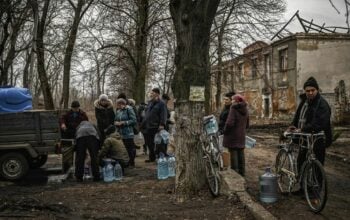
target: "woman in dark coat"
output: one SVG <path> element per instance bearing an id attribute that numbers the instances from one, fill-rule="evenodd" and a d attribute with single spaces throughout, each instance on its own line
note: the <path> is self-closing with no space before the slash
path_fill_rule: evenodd
<path id="1" fill-rule="evenodd" d="M 249 119 L 247 105 L 242 95 L 237 94 L 232 97 L 232 103 L 227 120 L 226 121 L 224 129 L 224 133 L 223 146 L 229 149 L 230 153 L 231 168 L 237 172 L 243 177 L 245 173 L 245 160 L 244 153 L 245 143 L 246 129 L 249 125 Z"/>
<path id="2" fill-rule="evenodd" d="M 111 100 L 110 99 L 109 100 L 107 95 L 103 94 L 99 95 L 99 99 L 94 102 L 95 110 L 95 114 L 97 122 L 97 126 L 101 137 L 101 143 L 103 143 L 106 137 L 104 131 L 105 129 L 109 127 L 109 125 L 113 125 L 114 123 L 115 114 L 113 108 L 113 104 Z"/>

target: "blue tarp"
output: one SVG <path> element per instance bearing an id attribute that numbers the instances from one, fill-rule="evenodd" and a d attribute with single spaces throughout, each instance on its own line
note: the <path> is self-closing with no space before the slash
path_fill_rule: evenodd
<path id="1" fill-rule="evenodd" d="M 1 88 L 0 86 L 0 113 L 9 112 L 21 112 L 27 110 L 31 110 L 32 108 L 32 96 L 27 88 L 7 87 Z"/>

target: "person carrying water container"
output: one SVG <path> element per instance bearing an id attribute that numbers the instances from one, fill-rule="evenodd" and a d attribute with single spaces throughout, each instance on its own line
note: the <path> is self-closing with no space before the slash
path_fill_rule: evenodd
<path id="1" fill-rule="evenodd" d="M 121 166 L 124 174 L 124 168 L 128 167 L 129 157 L 128 153 L 124 145 L 120 134 L 116 132 L 116 129 L 114 125 L 111 125 L 106 128 L 104 132 L 105 132 L 106 138 L 98 155 L 99 163 L 99 164 L 103 166 L 103 159 L 105 158 L 109 158 L 114 160 L 118 162 Z"/>
<path id="2" fill-rule="evenodd" d="M 249 117 L 247 108 L 247 104 L 245 101 L 243 96 L 237 94 L 232 97 L 232 103 L 224 128 L 223 132 L 224 136 L 223 141 L 223 146 L 229 149 L 230 153 L 231 168 L 237 172 L 242 176 L 246 175 L 245 174 L 245 158 L 244 153 L 245 143 L 246 129 L 249 125 Z"/>

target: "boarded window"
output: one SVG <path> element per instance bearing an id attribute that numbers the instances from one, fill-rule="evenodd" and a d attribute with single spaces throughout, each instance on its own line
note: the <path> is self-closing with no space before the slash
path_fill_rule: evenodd
<path id="1" fill-rule="evenodd" d="M 270 77 L 270 58 L 269 54 L 265 54 L 267 55 L 264 55 L 264 73 L 269 81 Z"/>
<path id="2" fill-rule="evenodd" d="M 238 74 L 241 79 L 245 78 L 244 77 L 243 68 L 243 63 L 239 63 L 238 66 Z"/>
<path id="3" fill-rule="evenodd" d="M 257 77 L 257 58 L 254 58 L 250 61 L 252 62 L 251 69 L 251 75 L 253 79 Z"/>
<path id="4" fill-rule="evenodd" d="M 288 49 L 286 48 L 287 49 L 280 50 L 279 53 L 279 67 L 280 71 L 286 71 L 288 67 Z"/>

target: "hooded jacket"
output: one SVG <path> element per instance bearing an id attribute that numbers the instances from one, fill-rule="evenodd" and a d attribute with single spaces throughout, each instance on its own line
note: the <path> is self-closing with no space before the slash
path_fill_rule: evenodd
<path id="1" fill-rule="evenodd" d="M 246 102 L 242 101 L 244 102 L 236 103 L 232 104 L 227 118 L 223 132 L 224 132 L 223 145 L 224 147 L 231 148 L 243 148 L 245 147 L 245 143 L 246 129 L 249 125 L 249 118 L 248 113 L 247 106 Z"/>
<path id="2" fill-rule="evenodd" d="M 126 149 L 121 138 L 120 134 L 115 132 L 111 134 L 106 138 L 100 151 L 98 157 L 100 161 L 104 158 L 111 158 L 116 160 L 120 160 L 127 164 L 129 160 L 129 157 Z"/>
<path id="3" fill-rule="evenodd" d="M 114 121 L 115 115 L 113 108 L 113 104 L 111 100 L 109 98 L 106 106 L 102 106 L 99 101 L 100 100 L 95 100 L 94 104 L 95 110 L 95 114 L 97 122 L 97 126 L 99 130 L 103 137 L 102 139 L 104 139 L 104 129 L 106 129 L 109 125 L 113 125 Z"/>

